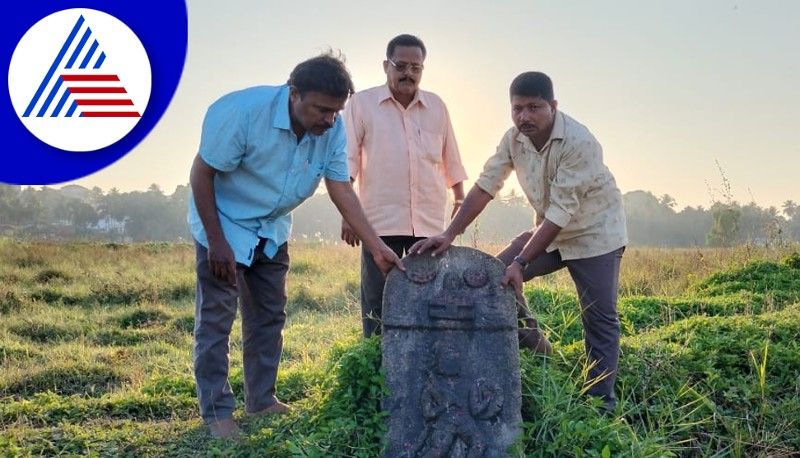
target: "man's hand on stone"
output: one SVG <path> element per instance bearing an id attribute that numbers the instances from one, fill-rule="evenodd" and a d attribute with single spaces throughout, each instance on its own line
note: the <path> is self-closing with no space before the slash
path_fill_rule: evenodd
<path id="1" fill-rule="evenodd" d="M 454 239 L 447 231 L 446 231 L 441 234 L 417 242 L 410 248 L 409 253 L 416 254 L 422 254 L 430 249 L 432 250 L 431 255 L 435 257 L 448 249 Z"/>
<path id="2" fill-rule="evenodd" d="M 394 267 L 398 267 L 401 271 L 405 271 L 405 268 L 402 262 L 395 252 L 384 243 L 381 240 L 377 252 L 373 252 L 373 259 L 380 270 L 385 276 Z"/>
<path id="3" fill-rule="evenodd" d="M 522 291 L 523 278 L 522 271 L 522 267 L 516 262 L 512 262 L 506 269 L 505 274 L 501 282 L 502 286 L 512 286 L 513 289 L 518 301 L 523 298 Z"/>

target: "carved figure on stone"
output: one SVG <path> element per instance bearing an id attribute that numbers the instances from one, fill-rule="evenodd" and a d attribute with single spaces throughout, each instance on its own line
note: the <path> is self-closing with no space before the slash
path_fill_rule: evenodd
<path id="1" fill-rule="evenodd" d="M 507 456 L 521 429 L 521 402 L 516 315 L 513 292 L 500 284 L 504 269 L 502 263 L 487 254 L 466 247 L 453 247 L 441 257 L 413 256 L 404 258 L 406 272 L 393 271 L 388 277 L 385 290 L 382 340 L 383 360 L 389 394 L 382 404 L 388 415 L 387 444 L 382 453 L 385 458 L 449 457 L 460 458 L 476 457 L 491 458 Z"/>
<path id="2" fill-rule="evenodd" d="M 422 412 L 426 426 L 412 456 L 429 458 L 448 457 L 484 457 L 485 443 L 475 423 L 471 410 L 470 396 L 462 388 L 470 383 L 461 373 L 460 354 L 447 343 L 438 342 L 434 345 L 435 359 L 421 396 Z"/>

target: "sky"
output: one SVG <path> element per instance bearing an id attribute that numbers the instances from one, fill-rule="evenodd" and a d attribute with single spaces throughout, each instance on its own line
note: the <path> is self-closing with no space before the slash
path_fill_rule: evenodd
<path id="1" fill-rule="evenodd" d="M 188 182 L 189 167 L 197 151 L 202 120 L 208 105 L 226 93 L 249 86 L 283 84 L 294 65 L 329 48 L 344 52 L 357 91 L 385 83 L 382 65 L 388 40 L 401 33 L 411 33 L 423 39 L 428 50 L 421 87 L 440 95 L 447 105 L 471 186 L 511 123 L 508 85 L 517 74 L 534 69 L 552 77 L 559 109 L 586 125 L 603 145 L 605 160 L 623 193 L 639 189 L 674 196 L 679 206 L 710 205 L 714 199 L 724 201 L 723 176 L 729 181 L 734 200 L 779 206 L 787 199 L 800 199 L 800 0 L 670 0 L 558 1 L 486 0 L 377 2 L 373 1 L 302 2 L 250 0 L 188 0 L 189 42 L 186 65 L 178 90 L 164 117 L 144 141 L 114 165 L 70 183 L 124 191 L 143 190 L 155 182 L 167 193 Z M 519 186 L 512 174 L 504 191 Z"/>

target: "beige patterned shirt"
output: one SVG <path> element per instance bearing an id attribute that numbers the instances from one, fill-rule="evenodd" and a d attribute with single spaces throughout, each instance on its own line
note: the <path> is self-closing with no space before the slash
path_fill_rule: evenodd
<path id="1" fill-rule="evenodd" d="M 513 127 L 506 132 L 496 152 L 486 163 L 476 185 L 494 197 L 513 169 L 528 200 L 536 212 L 535 223 L 537 227 L 545 218 L 562 228 L 547 251 L 559 250 L 563 260 L 587 258 L 606 254 L 627 244 L 626 224 L 621 195 L 613 176 L 603 161 L 602 147 L 586 127 L 559 111 L 555 116 L 554 125 L 550 138 L 539 152 L 529 138 Z"/>

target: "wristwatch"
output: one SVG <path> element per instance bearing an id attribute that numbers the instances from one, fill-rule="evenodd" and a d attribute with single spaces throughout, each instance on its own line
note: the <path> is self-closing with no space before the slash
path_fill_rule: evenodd
<path id="1" fill-rule="evenodd" d="M 513 262 L 515 262 L 519 264 L 522 268 L 523 269 L 527 268 L 527 267 L 529 264 L 529 262 L 527 262 L 519 255 L 518 255 L 513 258 Z"/>

